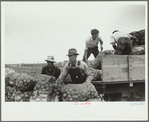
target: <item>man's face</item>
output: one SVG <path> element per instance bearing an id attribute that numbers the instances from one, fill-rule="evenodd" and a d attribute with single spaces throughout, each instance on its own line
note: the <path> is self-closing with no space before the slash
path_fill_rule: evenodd
<path id="1" fill-rule="evenodd" d="M 96 39 L 97 38 L 99 34 L 93 34 L 92 37 L 94 39 Z"/>
<path id="2" fill-rule="evenodd" d="M 75 62 L 77 57 L 77 55 L 70 55 L 69 57 L 68 55 L 69 61 L 71 64 Z"/>
<path id="3" fill-rule="evenodd" d="M 49 61 L 47 61 L 48 67 L 51 68 L 53 67 L 53 63 Z"/>

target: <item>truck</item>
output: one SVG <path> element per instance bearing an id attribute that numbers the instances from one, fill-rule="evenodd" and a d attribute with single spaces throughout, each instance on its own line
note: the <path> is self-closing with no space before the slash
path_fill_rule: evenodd
<path id="1" fill-rule="evenodd" d="M 103 55 L 101 59 L 101 67 L 102 73 L 101 80 L 99 81 L 92 81 L 91 83 L 94 85 L 98 92 L 102 97 L 105 101 L 145 101 L 145 55 Z M 71 83 L 71 79 L 69 75 L 68 75 L 66 79 L 67 84 L 68 83 Z M 65 61 L 64 66 L 67 62 L 69 61 Z"/>

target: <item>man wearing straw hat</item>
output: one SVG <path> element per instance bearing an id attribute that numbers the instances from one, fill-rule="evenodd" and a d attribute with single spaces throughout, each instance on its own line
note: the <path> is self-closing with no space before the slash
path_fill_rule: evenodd
<path id="1" fill-rule="evenodd" d="M 45 59 L 46 63 L 47 61 L 47 66 L 43 67 L 42 70 L 41 74 L 44 74 L 56 77 L 57 79 L 59 77 L 60 73 L 61 72 L 59 68 L 54 65 L 55 61 L 54 62 L 54 57 L 53 56 L 48 56 L 46 61 Z"/>
<path id="2" fill-rule="evenodd" d="M 70 74 L 72 82 L 73 83 L 75 84 L 87 82 L 91 82 L 92 78 L 92 77 L 88 68 L 85 62 L 81 61 L 77 61 L 77 55 L 80 55 L 76 52 L 78 51 L 74 48 L 70 48 L 72 49 L 69 49 L 68 54 L 69 62 L 64 66 L 63 71 L 60 75 L 56 82 L 61 84 L 65 82 L 64 81 L 67 75 Z"/>

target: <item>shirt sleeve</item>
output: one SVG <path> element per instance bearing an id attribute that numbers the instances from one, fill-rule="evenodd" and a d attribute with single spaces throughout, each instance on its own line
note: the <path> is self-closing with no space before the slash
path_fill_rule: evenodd
<path id="1" fill-rule="evenodd" d="M 41 73 L 42 74 L 46 74 L 46 67 L 43 67 Z"/>
<path id="2" fill-rule="evenodd" d="M 128 33 L 127 36 L 128 35 L 130 39 L 131 37 L 133 36 Z"/>
<path id="3" fill-rule="evenodd" d="M 98 39 L 101 45 L 103 44 L 102 38 L 100 37 L 98 37 Z"/>
<path id="4" fill-rule="evenodd" d="M 83 65 L 84 69 L 84 71 L 87 76 L 86 81 L 86 82 L 90 82 L 94 79 L 93 78 L 86 63 L 84 63 L 84 67 Z"/>
<path id="5" fill-rule="evenodd" d="M 115 40 L 113 36 L 111 36 L 110 39 L 110 44 L 115 43 Z"/>
<path id="6" fill-rule="evenodd" d="M 66 64 L 63 69 L 59 77 L 56 82 L 59 83 L 65 82 L 64 81 L 65 79 L 68 74 L 69 68 L 68 64 Z"/>
<path id="7" fill-rule="evenodd" d="M 89 49 L 88 48 L 87 39 L 85 42 L 85 50 Z"/>
<path id="8" fill-rule="evenodd" d="M 57 79 L 60 75 L 61 71 L 57 66 L 56 71 L 56 77 Z"/>

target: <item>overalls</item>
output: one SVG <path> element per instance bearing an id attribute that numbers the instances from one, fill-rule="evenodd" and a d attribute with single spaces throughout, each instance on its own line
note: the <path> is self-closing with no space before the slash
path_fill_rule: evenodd
<path id="1" fill-rule="evenodd" d="M 72 83 L 76 84 L 83 83 L 86 81 L 86 77 L 88 77 L 83 73 L 82 73 L 81 69 L 78 67 L 74 68 L 75 69 L 71 68 L 70 68 L 68 72 L 69 73 L 71 77 Z M 77 65 L 79 66 L 80 65 L 80 61 L 79 60 Z"/>

